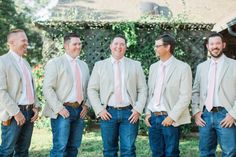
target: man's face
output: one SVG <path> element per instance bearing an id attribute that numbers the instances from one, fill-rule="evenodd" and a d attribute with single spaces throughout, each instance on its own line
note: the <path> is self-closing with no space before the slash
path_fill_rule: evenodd
<path id="1" fill-rule="evenodd" d="M 28 46 L 28 39 L 25 33 L 23 32 L 19 32 L 14 34 L 13 34 L 11 38 L 10 44 L 13 51 L 15 51 L 18 55 L 23 56 L 24 54 L 25 53 L 26 53 Z"/>
<path id="2" fill-rule="evenodd" d="M 65 42 L 64 46 L 66 50 L 66 51 L 68 54 L 69 55 L 73 58 L 74 58 L 80 55 L 81 50 L 82 46 L 82 44 L 80 38 L 75 37 L 71 37 L 71 39 L 69 41 Z"/>
<path id="3" fill-rule="evenodd" d="M 160 40 L 156 40 L 155 43 L 154 50 L 156 54 L 156 56 L 161 58 L 162 57 L 166 55 L 167 51 L 167 45 L 163 45 L 165 44 L 163 42 L 161 38 Z"/>
<path id="4" fill-rule="evenodd" d="M 206 45 L 208 50 L 209 51 L 211 56 L 215 58 L 219 58 L 223 53 L 223 49 L 225 48 L 225 43 L 223 43 L 222 39 L 220 37 L 216 36 L 214 37 L 210 37 L 208 41 L 208 44 Z"/>
<path id="5" fill-rule="evenodd" d="M 126 51 L 126 44 L 124 39 L 119 37 L 116 37 L 116 39 L 115 37 L 110 45 L 111 52 L 113 57 L 114 58 L 118 60 L 122 58 L 124 55 Z"/>

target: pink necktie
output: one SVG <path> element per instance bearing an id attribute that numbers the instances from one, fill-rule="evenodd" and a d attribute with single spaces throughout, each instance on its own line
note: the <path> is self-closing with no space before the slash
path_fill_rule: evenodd
<path id="1" fill-rule="evenodd" d="M 75 59 L 73 60 L 72 61 L 73 66 L 76 82 L 76 88 L 77 102 L 80 103 L 81 103 L 83 99 L 83 95 L 81 83 L 81 77 L 79 68 L 77 64 L 77 60 Z"/>
<path id="2" fill-rule="evenodd" d="M 115 96 L 115 100 L 117 104 L 121 104 L 122 102 L 122 98 L 121 83 L 122 85 L 121 78 L 121 72 L 120 65 L 120 61 L 116 60 L 114 63 L 116 64 L 114 64 L 115 68 L 115 75 L 114 79 L 115 77 L 114 83 L 115 81 L 115 88 L 114 92 Z"/>
<path id="3" fill-rule="evenodd" d="M 162 91 L 163 84 L 165 75 L 165 66 L 162 62 L 162 64 L 160 64 L 160 72 L 158 77 L 160 78 L 158 79 L 157 79 L 155 88 L 154 95 L 156 99 L 156 104 L 158 105 L 160 104 L 160 100 Z"/>
<path id="4" fill-rule="evenodd" d="M 206 109 L 210 112 L 213 107 L 213 102 L 214 92 L 215 86 L 216 74 L 217 66 L 217 62 L 213 62 L 212 65 L 212 69 L 210 73 L 209 85 L 208 88 L 206 102 L 205 100 Z"/>
<path id="5" fill-rule="evenodd" d="M 22 59 L 20 60 L 20 64 L 23 74 L 24 79 L 25 77 L 26 87 L 26 93 L 29 104 L 33 104 L 34 102 L 34 97 L 33 92 L 31 86 L 32 80 L 31 82 L 30 78 L 27 68 Z"/>

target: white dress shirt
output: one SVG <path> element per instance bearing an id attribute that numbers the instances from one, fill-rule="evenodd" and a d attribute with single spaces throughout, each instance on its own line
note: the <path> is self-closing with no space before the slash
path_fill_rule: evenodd
<path id="1" fill-rule="evenodd" d="M 120 104 L 116 104 L 115 97 L 114 91 L 110 98 L 108 102 L 108 106 L 120 107 L 124 107 L 130 105 L 130 99 L 128 94 L 127 89 L 125 82 L 125 71 L 124 58 L 123 58 L 119 60 L 120 62 L 121 77 L 122 81 L 122 88 L 121 86 L 122 94 L 122 103 Z M 111 55 L 111 60 L 113 67 L 113 71 L 115 71 L 115 69 L 114 62 L 115 64 L 115 60 Z"/>
<path id="2" fill-rule="evenodd" d="M 22 75 L 23 79 L 22 80 L 22 94 L 19 100 L 19 102 L 16 102 L 20 105 L 28 105 L 33 103 L 35 102 L 29 102 L 28 97 L 27 99 L 26 88 L 26 81 L 25 77 L 23 73 L 23 70 L 20 65 L 20 62 L 23 62 L 25 64 L 23 61 L 23 58 L 20 56 L 15 52 L 10 50 L 10 52 L 16 61 L 16 62 L 18 66 L 21 71 L 20 71 Z M 31 91 L 34 92 L 33 88 L 32 77 L 31 73 L 28 68 L 26 68 L 28 75 L 31 78 L 28 78 L 32 81 L 30 81 Z M 34 96 L 34 93 L 31 94 Z M 25 66 L 27 67 L 26 64 Z"/>
<path id="3" fill-rule="evenodd" d="M 73 84 L 71 92 L 69 94 L 65 100 L 65 102 L 69 102 L 72 103 L 77 101 L 76 90 L 76 80 L 74 72 L 76 70 L 74 70 L 72 61 L 74 60 L 72 57 L 67 54 L 66 53 L 66 57 L 71 68 L 71 70 L 73 77 Z M 82 84 L 82 77 L 83 79 L 81 69 L 77 61 L 77 65 L 79 68 L 81 79 L 80 78 L 81 82 L 81 87 L 83 87 Z M 77 57 L 76 60 L 78 59 Z"/>
<path id="4" fill-rule="evenodd" d="M 224 53 L 221 57 L 216 60 L 217 64 L 216 71 L 215 85 L 213 100 L 213 106 L 215 107 L 222 106 L 222 104 L 220 103 L 218 94 L 217 89 L 219 89 L 219 84 L 220 86 L 219 82 L 220 84 L 219 79 L 220 73 L 224 63 L 224 57 L 225 59 Z M 210 75 L 212 70 L 212 66 L 213 62 L 216 62 L 212 59 L 210 59 L 211 61 L 209 70 L 208 75 L 208 83 L 209 81 L 211 76 Z M 209 82 L 208 84 L 208 89 L 209 87 Z"/>
<path id="5" fill-rule="evenodd" d="M 156 102 L 156 98 L 154 98 L 155 94 L 153 94 L 153 96 L 150 101 L 148 105 L 148 109 L 152 112 L 165 111 L 167 111 L 164 104 L 164 100 L 165 98 L 163 94 L 163 88 L 164 88 L 162 84 L 162 90 L 160 98 L 160 104 L 157 104 Z M 163 64 L 164 64 L 165 68 L 165 75 L 163 83 L 164 83 L 166 78 L 166 74 L 168 73 L 170 66 L 172 63 L 174 57 L 172 55 L 169 59 L 164 62 L 160 60 L 160 64 L 159 62 L 160 65 Z M 159 76 L 161 72 L 161 66 L 160 66 L 159 66 L 156 78 L 157 79 L 156 82 L 160 81 L 159 80 Z"/>

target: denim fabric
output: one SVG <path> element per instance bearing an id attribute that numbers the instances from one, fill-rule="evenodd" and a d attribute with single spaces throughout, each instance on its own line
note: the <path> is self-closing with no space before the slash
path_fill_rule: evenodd
<path id="1" fill-rule="evenodd" d="M 28 110 L 30 111 L 21 111 L 25 117 L 26 121 L 22 126 L 18 126 L 14 118 L 12 118 L 11 123 L 9 126 L 5 126 L 1 125 L 1 129 L 2 133 L 1 135 L 2 141 L 0 148 L 0 157 L 13 157 L 11 156 L 18 157 L 28 157 L 28 151 L 30 146 L 33 129 L 34 123 L 32 123 L 30 122 L 31 118 L 33 115 L 34 114 L 32 110 Z"/>
<path id="2" fill-rule="evenodd" d="M 119 149 L 118 143 L 120 139 L 120 156 L 123 157 L 136 157 L 135 149 L 135 142 L 138 132 L 138 122 L 134 124 L 131 124 L 128 119 L 132 113 L 131 109 L 119 110 L 111 108 L 107 108 L 108 112 L 112 115 L 111 119 L 107 121 L 103 120 L 100 121 L 101 131 L 103 143 L 104 150 L 103 151 L 104 157 L 118 157 L 117 153 Z"/>
<path id="3" fill-rule="evenodd" d="M 166 127 L 161 124 L 162 122 L 166 117 L 166 115 L 158 116 L 152 114 L 149 120 L 151 125 L 151 126 L 149 129 L 149 142 L 152 153 L 152 157 L 179 157 L 179 152 L 180 154 L 179 147 L 180 131 L 179 127 L 174 127 L 172 126 Z"/>
<path id="4" fill-rule="evenodd" d="M 69 106 L 66 106 L 66 109 L 69 111 L 70 115 L 69 117 L 64 119 L 60 114 L 57 118 L 58 119 L 51 119 L 51 123 L 53 138 L 53 146 L 51 151 L 50 152 L 50 156 L 53 157 L 76 157 L 78 153 L 78 149 L 81 145 L 84 123 L 83 119 L 80 118 L 80 114 L 82 110 L 82 106 L 77 109 L 73 108 Z"/>
<path id="5" fill-rule="evenodd" d="M 215 157 L 215 154 L 218 141 L 222 150 L 222 156 L 225 157 L 236 157 L 236 128 L 234 124 L 231 128 L 222 128 L 220 124 L 220 123 L 225 117 L 227 113 L 228 112 L 224 109 L 218 112 L 209 112 L 205 109 L 203 112 L 202 117 L 205 122 L 206 122 L 206 126 L 203 127 L 199 127 L 200 140 L 199 144 L 200 154 L 201 157 Z"/>

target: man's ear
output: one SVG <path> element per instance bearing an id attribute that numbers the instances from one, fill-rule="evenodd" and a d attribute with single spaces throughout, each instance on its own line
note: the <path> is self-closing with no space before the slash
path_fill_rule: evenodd
<path id="1" fill-rule="evenodd" d="M 223 42 L 223 48 L 227 47 L 226 46 L 226 42 Z"/>

